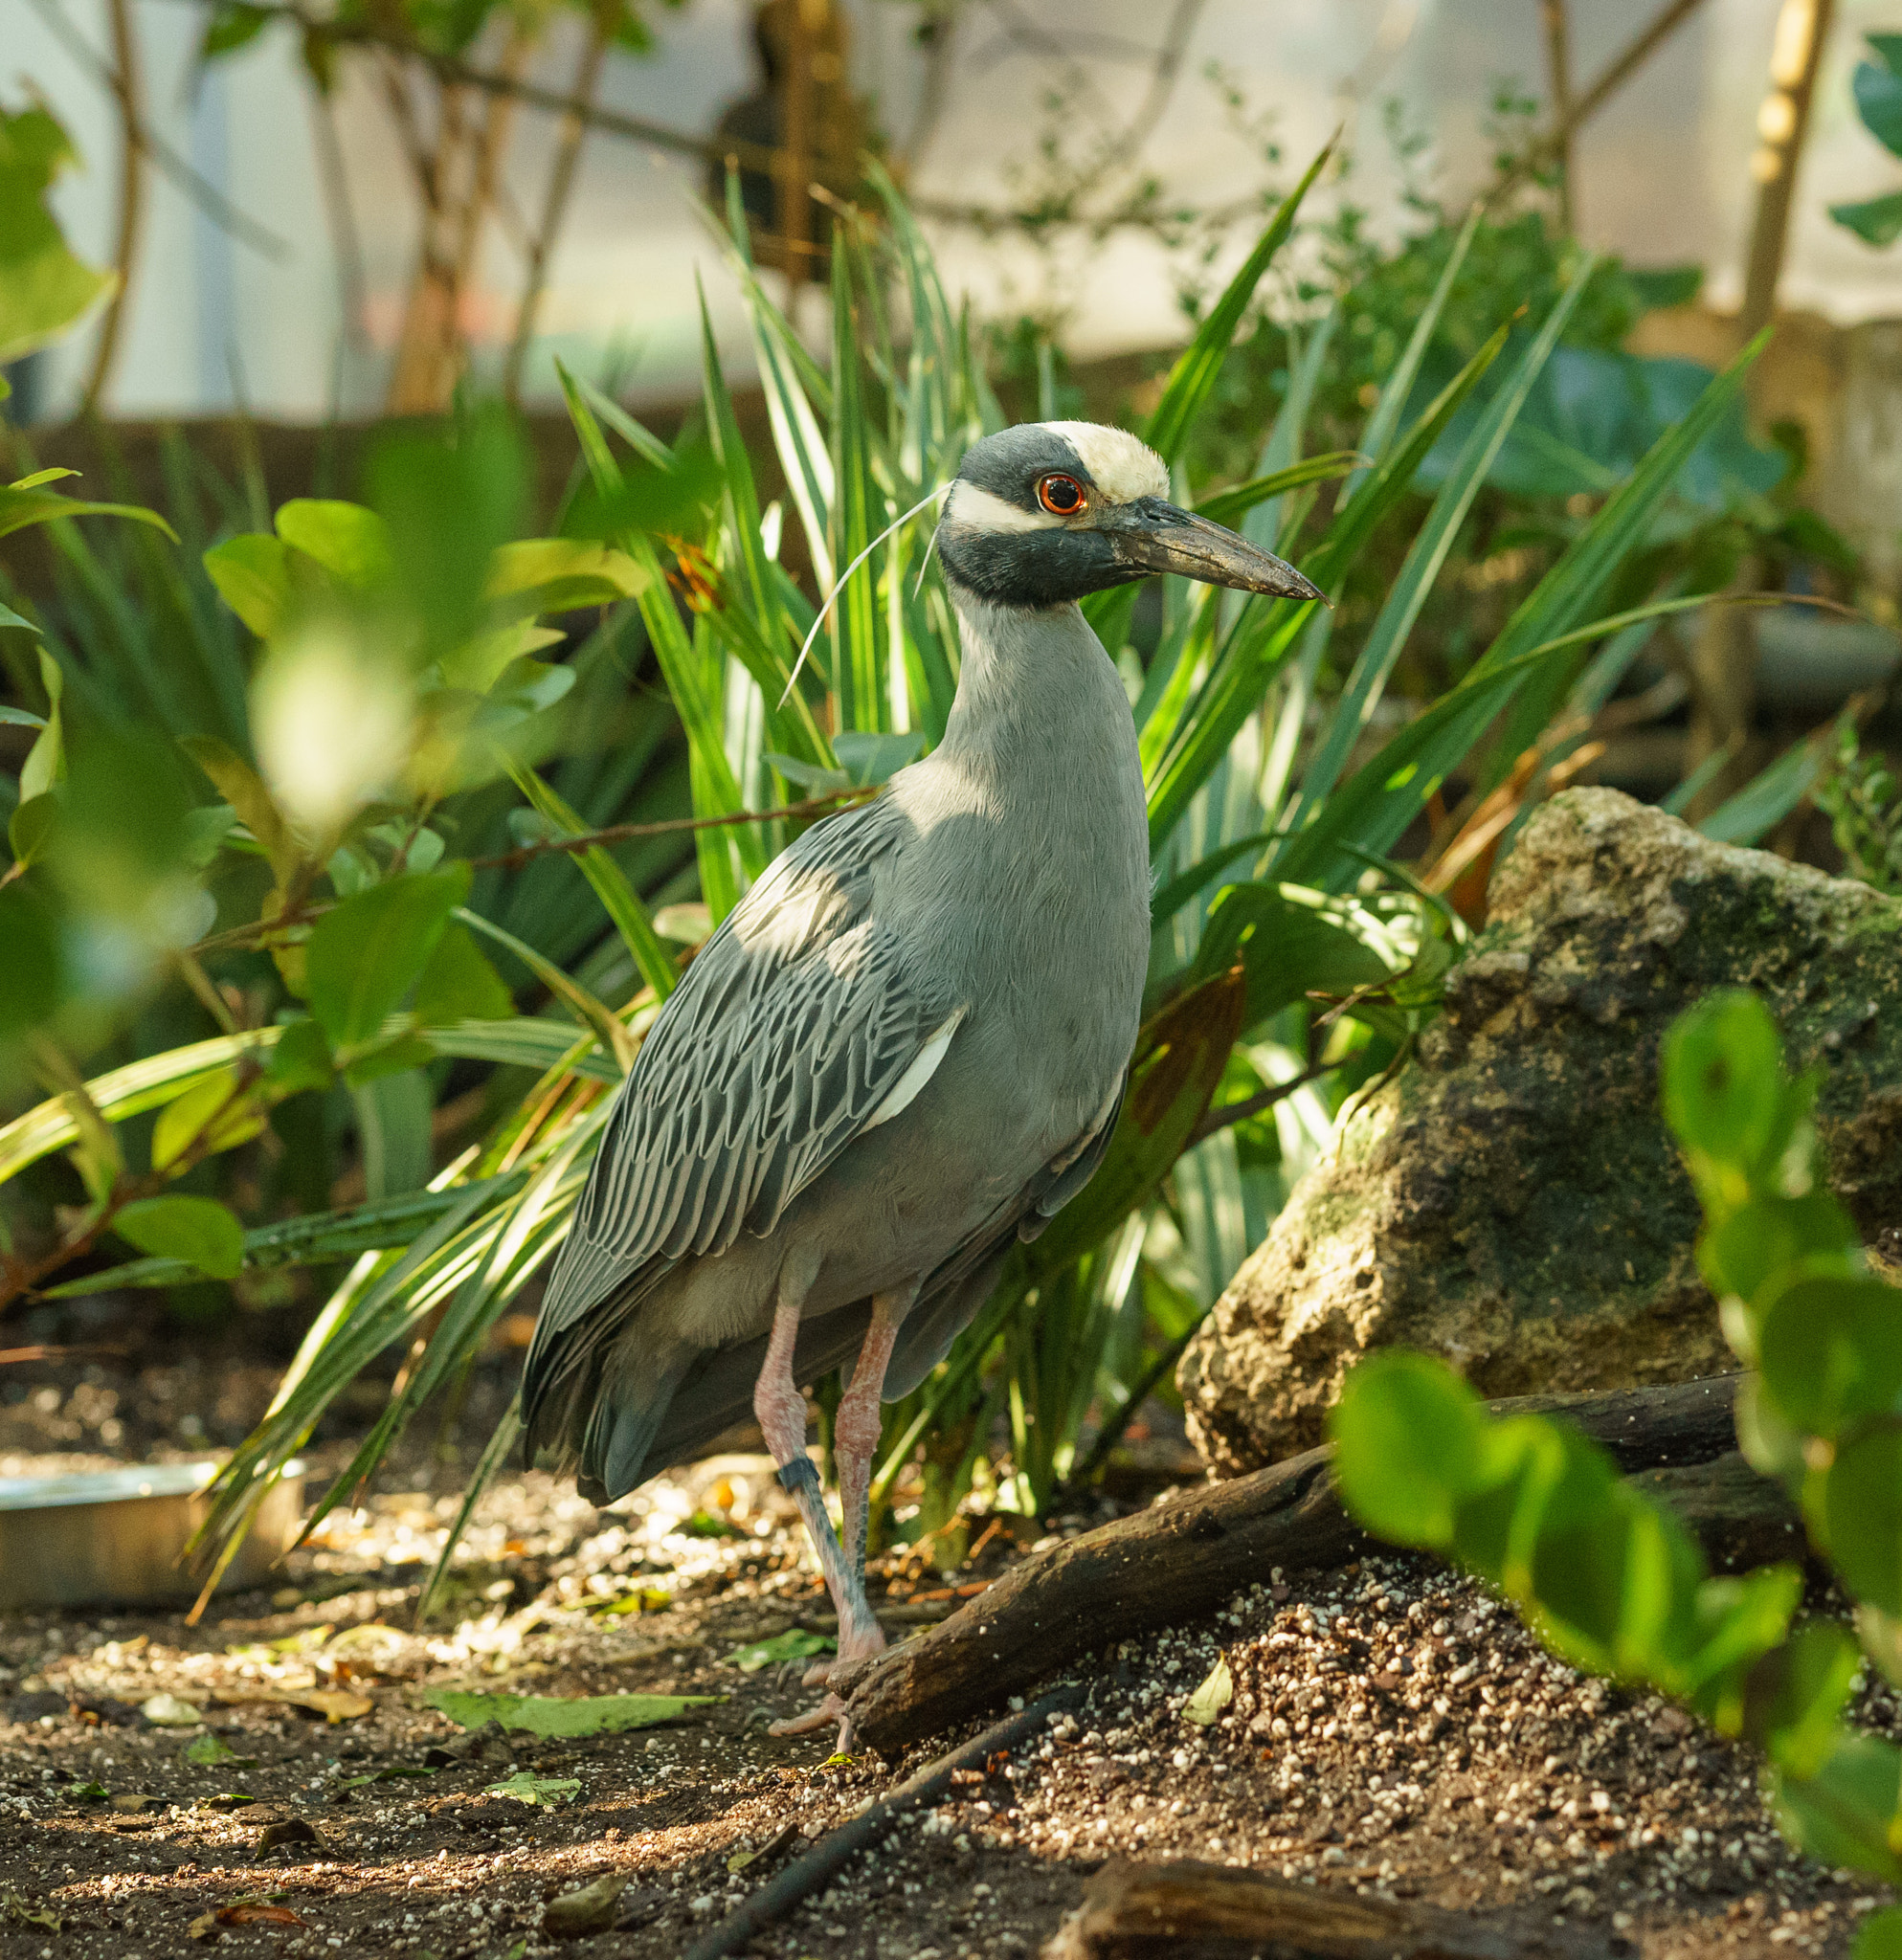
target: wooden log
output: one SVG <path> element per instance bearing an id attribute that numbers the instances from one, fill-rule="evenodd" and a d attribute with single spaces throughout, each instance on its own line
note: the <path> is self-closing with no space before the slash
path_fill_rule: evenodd
<path id="1" fill-rule="evenodd" d="M 848 1699 L 859 1740 L 891 1758 L 914 1742 L 981 1714 L 1079 1659 L 1111 1643 L 1204 1615 L 1278 1567 L 1290 1570 L 1344 1565 L 1368 1546 L 1339 1502 L 1325 1446 L 1239 1479 L 1193 1490 L 1028 1558 L 945 1621 L 833 1682 Z M 1737 1374 L 1686 1384 L 1582 1396 L 1516 1398 L 1489 1404 L 1495 1414 L 1560 1413 L 1609 1451 L 1625 1473 L 1714 1462 L 1734 1450 L 1734 1404 Z M 1735 1519 L 1727 1515 L 1725 1548 L 1742 1546 Z M 1723 1474 L 1734 1503 L 1742 1503 L 1741 1486 L 1728 1470 Z M 1798 1549 L 1801 1538 L 1777 1531 L 1778 1545 Z M 1714 1520 L 1722 1506 L 1708 1503 L 1700 1515 Z M 1764 1484 L 1765 1503 L 1781 1497 Z"/>
<path id="2" fill-rule="evenodd" d="M 1611 1951 L 1601 1935 L 1578 1927 L 1518 1924 L 1510 1927 L 1441 1908 L 1287 1882 L 1245 1869 L 1184 1860 L 1151 1864 L 1113 1860 L 1093 1877 L 1081 1904 L 1044 1949 L 1044 1960 L 1247 1960 L 1268 1953 L 1280 1960 L 1605 1960 Z"/>

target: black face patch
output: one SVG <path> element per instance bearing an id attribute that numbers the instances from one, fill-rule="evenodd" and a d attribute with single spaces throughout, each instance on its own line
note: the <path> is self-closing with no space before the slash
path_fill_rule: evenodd
<path id="1" fill-rule="evenodd" d="M 1095 487 L 1086 466 L 1071 443 L 1040 424 L 1023 424 L 1004 430 L 974 443 L 965 454 L 957 479 L 1026 511 L 1041 511 L 1035 487 L 1041 479 L 1053 472 L 1070 476 L 1087 489 Z"/>
<path id="2" fill-rule="evenodd" d="M 948 523 L 939 526 L 936 548 L 949 582 L 993 603 L 1028 608 L 1043 608 L 1075 601 L 1092 592 L 1143 577 L 1146 573 L 1121 560 L 1111 537 L 1090 528 L 1055 528 L 1018 532 L 983 531 Z"/>

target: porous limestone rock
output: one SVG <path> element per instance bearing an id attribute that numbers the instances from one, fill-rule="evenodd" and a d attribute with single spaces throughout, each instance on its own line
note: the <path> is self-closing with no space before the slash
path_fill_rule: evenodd
<path id="1" fill-rule="evenodd" d="M 1605 789 L 1560 793 L 1535 813 L 1492 881 L 1489 923 L 1447 979 L 1445 1010 L 1407 1065 L 1350 1114 L 1331 1153 L 1301 1182 L 1264 1242 L 1242 1266 L 1180 1364 L 1191 1437 L 1215 1474 L 1235 1475 L 1316 1444 L 1345 1371 L 1370 1348 L 1399 1343 L 1445 1356 L 1487 1396 L 1622 1388 L 1696 1376 L 1734 1366 L 1691 1252 L 1701 1214 L 1660 1110 L 1659 1042 L 1675 1016 L 1713 987 L 1755 987 L 1779 1019 L 1792 1065 L 1824 1073 L 1816 1110 L 1832 1187 L 1872 1246 L 1902 1228 L 1902 905 L 1862 884 L 1704 838 L 1677 819 Z"/>

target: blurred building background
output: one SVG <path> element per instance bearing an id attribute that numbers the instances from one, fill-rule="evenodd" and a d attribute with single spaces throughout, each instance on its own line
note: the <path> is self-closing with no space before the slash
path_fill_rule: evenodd
<path id="1" fill-rule="evenodd" d="M 1487 127 L 1500 83 L 1544 97 L 1547 61 L 1539 0 L 839 0 L 818 10 L 845 75 L 812 109 L 837 123 L 852 98 L 927 214 L 948 280 L 983 316 L 1037 314 L 1078 358 L 1163 345 L 1182 335 L 1172 273 L 1193 273 L 1197 247 L 1159 238 L 1157 225 L 1052 223 L 993 235 L 972 214 L 1037 205 L 1076 163 L 1116 152 L 1085 202 L 1100 215 L 1150 189 L 1152 212 L 1220 210 L 1287 182 L 1337 124 L 1346 129 L 1353 167 L 1329 193 L 1366 206 L 1376 228 L 1398 228 L 1408 167 L 1452 206 L 1489 180 L 1495 145 Z M 342 61 L 327 121 L 302 70 L 295 31 L 279 21 L 202 71 L 196 58 L 209 11 L 191 0 L 123 0 L 139 50 L 144 113 L 155 147 L 125 322 L 102 406 L 123 417 L 214 413 L 241 405 L 267 418 L 369 414 L 386 403 L 414 284 L 420 207 L 374 60 Z M 1780 0 L 1703 0 L 1580 133 L 1574 151 L 1574 220 L 1581 237 L 1640 266 L 1701 264 L 1710 306 L 1736 307 L 1756 195 L 1751 167 Z M 586 136 L 521 379 L 527 400 L 552 393 L 554 356 L 613 376 L 633 400 L 679 394 L 698 360 L 696 279 L 703 280 L 723 349 L 745 365 L 736 287 L 695 210 L 708 180 L 703 156 L 595 129 Z M 1865 31 L 1902 25 L 1895 0 L 1840 0 L 1824 56 L 1780 287 L 1780 302 L 1840 325 L 1902 314 L 1902 256 L 1872 251 L 1827 218 L 1826 205 L 1888 189 L 1882 155 L 1856 120 L 1848 80 Z M 113 0 L 0 0 L 0 92 L 39 91 L 77 139 L 85 164 L 58 184 L 55 204 L 76 250 L 101 265 L 116 256 L 120 125 L 110 81 Z M 607 54 L 596 97 L 602 107 L 696 142 L 742 129 L 763 98 L 754 8 L 746 0 L 650 7 L 651 51 Z M 561 119 L 526 102 L 515 107 L 493 221 L 483 227 L 458 306 L 479 374 L 502 372 L 524 289 L 526 242 L 564 134 Z M 1588 78 L 1659 13 L 1660 0 L 1592 0 L 1570 8 L 1571 73 Z M 566 95 L 587 56 L 588 18 L 581 11 L 558 15 L 518 70 L 523 80 Z M 93 361 L 87 333 L 46 356 L 34 390 L 41 419 L 70 412 Z M 468 58 L 493 71 L 510 56 L 493 22 Z M 1388 130 L 1391 118 L 1431 145 L 1404 167 Z M 1218 252 L 1240 255 L 1245 224 Z"/>

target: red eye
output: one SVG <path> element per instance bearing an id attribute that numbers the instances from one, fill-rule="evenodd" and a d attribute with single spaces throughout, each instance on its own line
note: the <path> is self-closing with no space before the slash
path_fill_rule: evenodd
<path id="1" fill-rule="evenodd" d="M 1083 486 L 1074 479 L 1066 475 L 1053 474 L 1041 479 L 1037 486 L 1040 501 L 1045 510 L 1059 516 L 1073 516 L 1084 507 L 1086 498 Z"/>

